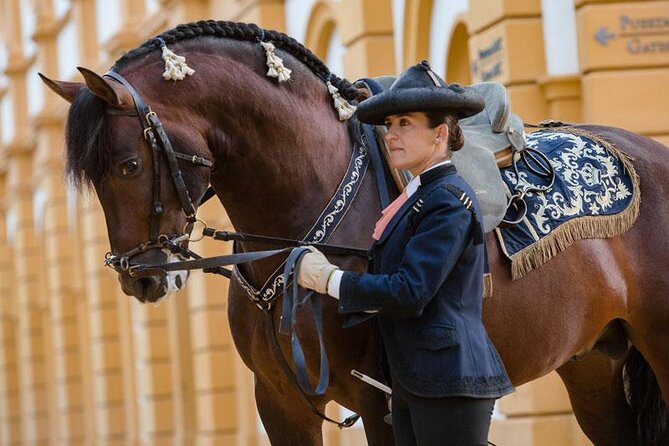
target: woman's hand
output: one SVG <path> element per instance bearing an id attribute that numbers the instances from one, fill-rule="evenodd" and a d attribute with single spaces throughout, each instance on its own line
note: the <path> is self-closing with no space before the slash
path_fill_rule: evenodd
<path id="1" fill-rule="evenodd" d="M 332 273 L 340 268 L 335 265 L 331 264 L 320 251 L 313 247 L 309 246 L 311 252 L 304 255 L 300 264 L 297 280 L 298 284 L 305 288 L 312 289 L 321 294 L 327 294 L 327 287 L 329 279 Z"/>

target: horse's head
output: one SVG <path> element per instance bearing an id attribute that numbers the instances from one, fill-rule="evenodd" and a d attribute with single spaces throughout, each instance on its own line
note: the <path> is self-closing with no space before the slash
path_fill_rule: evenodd
<path id="1" fill-rule="evenodd" d="M 140 95 L 122 76 L 112 72 L 102 77 L 87 69 L 80 68 L 86 83 L 56 81 L 41 76 L 46 85 L 71 103 L 66 133 L 67 145 L 67 170 L 76 185 L 90 184 L 94 187 L 104 211 L 111 248 L 106 260 L 118 273 L 123 292 L 145 302 L 155 302 L 182 287 L 187 277 L 184 271 L 167 273 L 137 274 L 132 265 L 168 263 L 182 259 L 188 236 L 195 221 L 196 208 L 209 183 L 210 154 L 196 119 L 186 118 L 177 111 L 168 111 L 161 101 L 150 100 L 150 110 Z"/>
<path id="2" fill-rule="evenodd" d="M 124 55 L 104 77 L 82 68 L 83 83 L 57 81 L 42 77 L 47 86 L 71 103 L 66 132 L 67 170 L 76 185 L 90 184 L 95 188 L 105 214 L 111 249 L 106 263 L 116 269 L 124 291 L 143 301 L 154 301 L 184 285 L 186 274 L 139 274 L 135 265 L 163 263 L 178 259 L 193 220 L 194 210 L 211 181 L 233 225 L 240 231 L 282 237 L 302 237 L 312 227 L 346 172 L 352 143 L 344 120 L 352 111 L 349 102 L 357 92 L 349 82 L 336 76 L 313 54 L 289 36 L 248 24 L 210 21 L 180 25 Z M 184 55 L 196 73 L 178 81 L 164 79 Z M 271 260 L 254 264 L 260 278 L 272 272 Z M 167 62 L 168 45 L 180 54 Z M 240 242 L 241 251 L 256 248 Z M 214 170 L 206 163 L 216 160 Z"/>

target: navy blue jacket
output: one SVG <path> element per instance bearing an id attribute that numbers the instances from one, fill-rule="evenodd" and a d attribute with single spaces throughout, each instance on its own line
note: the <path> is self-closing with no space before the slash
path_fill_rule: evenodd
<path id="1" fill-rule="evenodd" d="M 495 398 L 511 392 L 513 388 L 495 348 L 490 341 L 482 323 L 482 279 L 486 261 L 484 243 L 475 244 L 473 240 L 474 231 L 482 231 L 481 225 L 475 224 L 473 211 L 481 223 L 482 217 L 473 191 L 456 172 L 453 165 L 445 165 L 430 170 L 421 176 L 421 185 L 391 220 L 378 241 L 372 246 L 373 274 L 349 272 L 343 274 L 340 284 L 339 312 L 350 313 L 378 310 L 383 339 L 393 380 L 412 393 L 426 397 L 461 396 Z M 453 190 L 463 190 L 475 205 L 469 211 Z"/>

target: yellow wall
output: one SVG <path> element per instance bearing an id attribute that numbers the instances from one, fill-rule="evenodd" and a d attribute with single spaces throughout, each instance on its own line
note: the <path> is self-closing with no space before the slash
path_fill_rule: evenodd
<path id="1" fill-rule="evenodd" d="M 227 280 L 195 273 L 179 296 L 157 308 L 137 304 L 121 294 L 114 274 L 100 263 L 109 246 L 102 213 L 93 192 L 73 198 L 62 178 L 63 127 L 67 108 L 65 102 L 45 91 L 41 110 L 30 113 L 28 72 L 35 67 L 54 78 L 64 57 L 56 43 L 67 24 L 75 24 L 80 65 L 102 72 L 122 53 L 155 34 L 179 23 L 204 18 L 253 21 L 268 28 L 286 31 L 284 0 L 159 0 L 160 9 L 150 13 L 142 0 L 118 0 L 122 23 L 118 31 L 98 45 L 99 28 L 95 15 L 96 0 L 71 0 L 67 12 L 59 17 L 51 1 L 0 0 L 0 41 L 8 51 L 8 62 L 0 68 L 7 80 L 7 88 L 0 86 L 0 99 L 9 96 L 14 117 L 13 138 L 0 144 L 0 391 L 0 445 L 165 445 L 267 445 L 267 437 L 258 426 L 253 402 L 252 377 L 235 353 L 227 326 Z M 446 55 L 448 80 L 464 83 L 493 79 L 507 85 L 514 109 L 530 123 L 548 118 L 616 125 L 669 142 L 669 119 L 665 108 L 669 100 L 669 52 L 659 50 L 663 37 L 613 38 L 604 46 L 592 37 L 604 26 L 618 35 L 626 31 L 642 31 L 640 17 L 669 16 L 669 1 L 616 2 L 575 0 L 579 38 L 580 72 L 567 76 L 546 75 L 540 0 L 471 0 L 471 9 L 457 18 Z M 395 73 L 397 53 L 404 68 L 429 56 L 433 0 L 406 0 L 402 22 L 403 42 L 395 42 L 390 0 L 318 0 L 309 13 L 304 41 L 320 58 L 326 58 L 331 35 L 336 31 L 344 47 L 344 73 L 349 79 Z M 490 439 L 500 444 L 564 446 L 588 445 L 575 422 L 563 387 L 554 374 L 521 388 L 498 406 L 507 419 L 494 421 Z M 345 432 L 329 426 L 325 430 L 326 445 L 364 444 L 364 433 L 358 428 Z M 223 209 L 215 203 L 205 205 L 200 214 L 214 227 L 232 229 Z M 37 25 L 30 39 L 37 45 L 34 53 L 24 46 L 21 13 L 34 13 Z M 229 251 L 228 245 L 204 243 L 197 249 L 202 255 L 217 255 Z M 327 413 L 340 418 L 339 408 L 331 404 Z"/>

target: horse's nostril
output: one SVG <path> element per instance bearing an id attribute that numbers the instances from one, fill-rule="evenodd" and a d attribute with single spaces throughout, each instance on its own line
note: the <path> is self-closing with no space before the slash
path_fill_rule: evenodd
<path id="1" fill-rule="evenodd" d="M 157 291 L 161 284 L 160 280 L 155 277 L 150 276 L 137 279 L 133 285 L 133 291 L 136 296 L 140 296 L 145 298 L 149 298 L 155 295 Z"/>
<path id="2" fill-rule="evenodd" d="M 181 289 L 182 285 L 183 287 L 183 283 L 181 277 L 182 276 L 177 275 L 175 278 L 175 284 L 177 288 L 177 289 Z"/>

